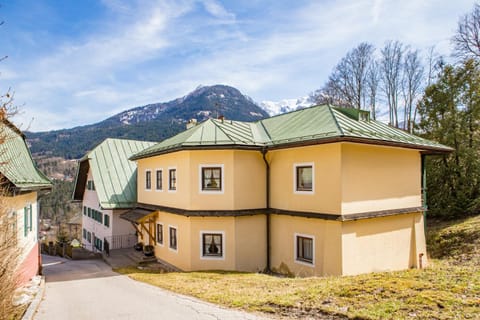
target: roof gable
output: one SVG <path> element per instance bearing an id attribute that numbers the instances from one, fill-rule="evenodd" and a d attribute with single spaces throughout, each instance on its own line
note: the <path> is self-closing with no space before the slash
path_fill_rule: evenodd
<path id="1" fill-rule="evenodd" d="M 91 171 L 95 185 L 95 189 L 102 209 L 131 208 L 136 202 L 137 193 L 136 190 L 136 163 L 129 160 L 130 156 L 155 144 L 152 142 L 146 142 L 133 140 L 113 139 L 110 138 L 105 140 L 80 160 L 73 196 L 74 200 L 82 200 L 84 194 L 88 171 Z"/>

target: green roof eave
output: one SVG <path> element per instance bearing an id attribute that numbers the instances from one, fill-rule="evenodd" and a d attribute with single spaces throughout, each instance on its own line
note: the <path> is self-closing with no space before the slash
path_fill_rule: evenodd
<path id="1" fill-rule="evenodd" d="M 37 184 L 26 183 L 24 184 L 20 183 L 16 183 L 15 186 L 18 190 L 23 191 L 35 191 L 46 190 L 50 190 L 52 189 L 52 185 L 51 183 Z"/>
<path id="2" fill-rule="evenodd" d="M 138 202 L 124 202 L 112 203 L 100 202 L 100 207 L 105 210 L 127 209 L 131 209 L 135 207 L 137 203 Z"/>
<path id="3" fill-rule="evenodd" d="M 436 146 L 414 145 L 409 143 L 405 143 L 383 140 L 373 139 L 369 138 L 369 139 L 357 137 L 343 136 L 336 136 L 334 137 L 326 137 L 322 139 L 315 139 L 293 140 L 289 142 L 284 141 L 276 144 L 274 143 L 268 146 L 268 149 L 282 149 L 302 146 L 324 144 L 339 142 L 346 142 L 367 144 L 372 145 L 387 146 L 404 148 L 420 150 L 424 154 L 439 154 L 448 153 L 454 150 L 450 147 L 444 146 Z"/>
<path id="4" fill-rule="evenodd" d="M 148 153 L 136 154 L 128 159 L 134 161 L 142 159 L 175 152 L 183 151 L 196 150 L 225 150 L 229 149 L 242 150 L 262 150 L 266 146 L 263 144 L 252 145 L 238 144 L 232 144 L 184 144 L 170 147 L 163 149 L 156 150 Z"/>

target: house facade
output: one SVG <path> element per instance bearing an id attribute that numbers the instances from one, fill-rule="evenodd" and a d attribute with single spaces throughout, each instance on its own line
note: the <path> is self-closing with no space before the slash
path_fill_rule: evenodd
<path id="1" fill-rule="evenodd" d="M 423 157 L 428 154 L 450 152 L 450 148 L 415 136 L 370 119 L 367 112 L 324 105 L 308 108 L 252 123 L 210 119 L 135 155 L 130 159 L 138 161 L 138 205 L 121 217 L 140 226 L 139 241 L 154 245 L 156 257 L 182 270 L 233 270 L 253 272 L 267 270 L 299 276 L 345 275 L 420 267 L 427 265 L 424 229 L 424 206 L 422 201 Z"/>
<path id="2" fill-rule="evenodd" d="M 135 229 L 129 222 L 119 218 L 120 214 L 134 207 L 136 202 L 136 163 L 127 159 L 132 155 L 154 144 L 152 143 L 132 140 L 112 139 L 107 139 L 81 158 L 79 162 L 73 195 L 73 200 L 82 201 L 82 220 L 81 241 L 83 246 L 88 250 L 102 252 L 106 247 L 106 242 L 109 249 L 115 249 L 133 246 L 136 241 Z"/>
<path id="3" fill-rule="evenodd" d="M 0 174 L 2 178 L 2 192 L 0 199 L 2 210 L 2 223 L 7 220 L 11 227 L 6 232 L 7 236 L 11 235 L 19 251 L 17 273 L 18 284 L 23 284 L 39 273 L 41 265 L 38 236 L 38 221 L 39 209 L 38 198 L 43 194 L 50 191 L 52 187 L 51 181 L 41 172 L 37 168 L 34 163 L 22 132 L 10 122 L 4 118 L 4 114 L 2 111 L 0 123 L 0 135 L 3 142 L 0 145 Z M 8 234 L 11 230 L 12 234 Z"/>

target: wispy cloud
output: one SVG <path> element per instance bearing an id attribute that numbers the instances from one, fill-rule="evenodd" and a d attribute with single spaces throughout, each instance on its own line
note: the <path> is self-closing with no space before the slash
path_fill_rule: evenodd
<path id="1" fill-rule="evenodd" d="M 383 0 L 374 0 L 372 8 L 372 19 L 374 24 L 375 24 L 379 23 L 382 6 L 382 4 Z"/>
<path id="2" fill-rule="evenodd" d="M 223 5 L 222 7 L 222 4 L 215 0 L 202 0 L 201 2 L 203 5 L 206 11 L 210 13 L 213 16 L 220 19 L 230 20 L 234 20 L 235 18 L 235 14 L 227 11 Z"/>

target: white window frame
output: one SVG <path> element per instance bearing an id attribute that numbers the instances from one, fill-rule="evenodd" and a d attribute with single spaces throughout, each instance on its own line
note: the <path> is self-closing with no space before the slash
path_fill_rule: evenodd
<path id="1" fill-rule="evenodd" d="M 199 167 L 199 193 L 204 194 L 224 194 L 225 187 L 224 178 L 224 164 L 200 164 Z M 220 190 L 203 190 L 202 187 L 202 182 L 203 184 L 202 177 L 203 179 L 202 174 L 203 168 L 220 168 L 221 170 L 221 183 Z"/>
<path id="2" fill-rule="evenodd" d="M 159 246 L 164 247 L 165 245 L 165 227 L 164 229 L 165 224 L 162 222 L 158 222 L 157 220 L 156 224 L 155 235 L 156 245 Z M 158 230 L 157 232 L 158 225 L 161 225 L 162 227 L 162 243 L 159 243 L 158 240 L 157 236 L 158 234 Z M 178 234 L 177 236 L 177 249 L 178 247 Z M 170 237 L 169 240 L 170 242 Z M 178 232 L 178 229 L 177 230 Z"/>
<path id="3" fill-rule="evenodd" d="M 144 187 L 145 191 L 149 191 L 148 192 L 152 191 L 152 185 L 153 187 L 152 178 L 152 170 L 150 169 L 145 169 L 144 180 Z M 150 172 L 150 189 L 147 188 L 147 173 Z"/>
<path id="4" fill-rule="evenodd" d="M 155 170 L 155 192 L 163 192 L 163 191 L 165 188 L 165 182 L 163 178 L 164 174 L 164 172 L 163 168 L 158 168 L 156 169 Z M 157 177 L 157 172 L 160 171 L 161 171 L 161 174 L 162 188 L 160 189 L 157 188 L 157 184 L 158 180 Z"/>
<path id="5" fill-rule="evenodd" d="M 174 167 L 169 167 L 167 168 L 168 172 L 167 177 L 168 177 L 167 184 L 168 182 L 167 189 L 170 194 L 171 193 L 176 193 L 178 189 L 178 170 L 176 166 Z M 170 189 L 170 178 L 171 180 L 170 174 L 170 170 L 175 170 L 176 186 L 176 188 L 174 190 Z"/>
<path id="6" fill-rule="evenodd" d="M 209 230 L 201 230 L 199 233 L 199 242 L 200 250 L 199 254 L 201 260 L 225 260 L 226 254 L 225 247 L 226 249 L 226 240 L 225 233 L 224 231 L 214 230 L 213 231 Z M 203 256 L 203 235 L 205 234 L 221 234 L 222 236 L 222 256 Z"/>
<path id="7" fill-rule="evenodd" d="M 174 225 L 168 225 L 168 246 L 169 250 L 173 252 L 178 253 L 178 237 L 179 239 L 178 232 L 178 227 Z M 170 234 L 170 228 L 174 228 L 176 231 L 176 249 L 173 249 L 171 246 L 170 239 L 171 241 Z"/>
<path id="8" fill-rule="evenodd" d="M 315 169 L 314 162 L 308 162 L 304 163 L 294 163 L 293 168 L 293 192 L 296 194 L 300 194 L 313 195 L 315 192 Z M 307 166 L 311 166 L 312 168 L 312 189 L 311 191 L 307 191 L 297 190 L 297 168 L 300 167 L 305 167 Z"/>
<path id="9" fill-rule="evenodd" d="M 298 233 L 294 233 L 293 241 L 294 249 L 294 262 L 298 264 L 300 264 L 311 267 L 315 267 L 315 258 L 316 254 L 315 247 L 315 236 L 311 235 Z M 302 260 L 298 260 L 297 257 L 298 257 L 297 252 L 297 237 L 311 238 L 312 240 L 312 252 L 313 254 L 311 263 Z"/>

